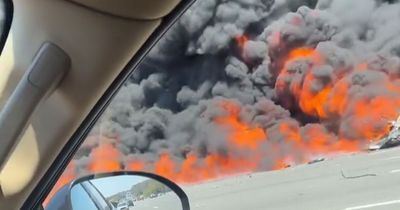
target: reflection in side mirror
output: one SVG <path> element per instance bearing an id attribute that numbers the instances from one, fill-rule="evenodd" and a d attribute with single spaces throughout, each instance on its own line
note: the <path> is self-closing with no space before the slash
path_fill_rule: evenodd
<path id="1" fill-rule="evenodd" d="M 188 199 L 182 189 L 172 182 L 162 177 L 152 174 L 137 172 L 115 172 L 110 173 L 91 175 L 76 180 L 60 189 L 51 200 L 45 210 L 79 210 L 83 209 L 88 210 L 151 210 L 157 209 L 166 210 L 190 210 Z"/>

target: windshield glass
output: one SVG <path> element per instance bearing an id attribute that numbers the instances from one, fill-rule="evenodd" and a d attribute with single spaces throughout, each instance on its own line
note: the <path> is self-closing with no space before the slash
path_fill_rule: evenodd
<path id="1" fill-rule="evenodd" d="M 264 181 L 248 183 L 254 187 L 294 181 L 294 177 L 313 180 L 322 175 L 337 174 L 336 179 L 361 175 L 376 176 L 376 172 L 363 170 L 371 164 L 363 155 L 350 167 L 350 154 L 380 149 L 397 145 L 399 135 L 400 81 L 400 24 L 400 4 L 395 1 L 373 0 L 316 0 L 312 1 L 270 0 L 198 0 L 152 50 L 142 63 L 120 90 L 74 157 L 60 182 L 89 173 L 122 170 L 136 170 L 152 172 L 166 177 L 180 184 L 202 188 L 204 182 L 230 180 L 234 177 L 257 178 Z M 306 192 L 300 192 L 311 200 L 316 198 Z M 320 183 L 310 183 L 306 186 L 325 186 Z M 270 187 L 272 197 L 278 188 Z M 312 164 L 320 164 L 324 168 L 315 168 Z M 357 170 L 352 171 L 353 165 L 361 167 Z M 240 185 L 240 179 L 230 185 Z M 238 196 L 238 202 L 248 203 Z M 285 174 L 272 175 L 266 171 Z M 303 188 L 297 186 L 291 193 Z M 242 185 L 236 191 L 244 191 Z M 251 195 L 257 197 L 261 191 Z"/>

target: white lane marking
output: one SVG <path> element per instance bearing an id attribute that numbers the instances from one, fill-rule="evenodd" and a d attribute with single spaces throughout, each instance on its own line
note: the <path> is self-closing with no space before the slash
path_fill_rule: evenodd
<path id="1" fill-rule="evenodd" d="M 394 156 L 392 157 L 391 157 L 383 159 L 384 160 L 391 160 L 400 159 L 400 156 Z"/>
<path id="2" fill-rule="evenodd" d="M 400 200 L 394 200 L 390 201 L 378 203 L 369 204 L 360 206 L 351 207 L 344 209 L 347 210 L 356 210 L 370 208 L 380 206 L 396 204 L 400 203 Z"/>
<path id="3" fill-rule="evenodd" d="M 390 173 L 399 173 L 400 171 L 400 169 L 394 169 L 396 170 L 391 170 Z"/>

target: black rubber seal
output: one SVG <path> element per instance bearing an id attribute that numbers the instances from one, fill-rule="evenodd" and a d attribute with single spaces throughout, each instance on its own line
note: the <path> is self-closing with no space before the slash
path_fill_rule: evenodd
<path id="1" fill-rule="evenodd" d="M 118 91 L 124 83 L 130 76 L 144 58 L 159 40 L 179 18 L 196 0 L 182 0 L 173 10 L 171 13 L 164 17 L 161 23 L 151 35 L 148 39 L 128 63 L 112 83 L 90 112 L 83 122 L 68 141 L 54 161 L 24 203 L 21 209 L 25 210 L 30 209 L 40 209 L 42 203 L 57 181 L 80 146 L 83 142 L 98 119 L 108 106 L 108 105 Z"/>
<path id="2" fill-rule="evenodd" d="M 14 6 L 12 0 L 3 0 L 5 16 L 4 18 L 5 18 L 3 26 L 1 30 L 0 43 L 0 55 L 1 55 L 8 36 L 11 28 L 13 18 L 14 10 Z"/>

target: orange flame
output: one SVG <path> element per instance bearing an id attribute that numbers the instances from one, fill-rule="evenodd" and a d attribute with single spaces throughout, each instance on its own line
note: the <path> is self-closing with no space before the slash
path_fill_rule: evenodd
<path id="1" fill-rule="evenodd" d="M 351 125 L 355 132 L 358 140 L 374 140 L 380 138 L 389 132 L 389 127 L 384 123 L 391 119 L 395 119 L 399 113 L 399 105 L 398 105 L 400 89 L 396 82 L 388 79 L 380 84 L 374 84 L 376 89 L 382 88 L 389 96 L 377 96 L 371 99 L 363 98 L 358 99 L 350 97 L 350 84 L 349 79 L 346 75 L 338 77 L 338 81 L 330 81 L 326 84 L 319 84 L 324 86 L 318 91 L 313 91 L 313 86 L 317 80 L 314 75 L 312 69 L 317 66 L 324 65 L 325 60 L 321 54 L 316 50 L 308 48 L 299 48 L 291 51 L 279 76 L 283 78 L 289 74 L 287 66 L 291 63 L 301 59 L 308 59 L 312 62 L 307 70 L 301 84 L 292 85 L 289 89 L 297 101 L 299 108 L 305 113 L 323 120 L 336 120 L 346 114 L 351 115 L 354 119 Z M 363 74 L 368 71 L 368 63 L 360 63 L 354 67 L 353 71 L 346 73 L 350 75 L 353 72 L 359 72 L 359 74 Z M 287 89 L 288 83 L 280 81 L 278 76 L 277 87 L 277 91 L 283 91 Z M 348 100 L 351 99 L 351 104 Z"/>
<path id="2" fill-rule="evenodd" d="M 235 37 L 236 42 L 240 48 L 240 49 L 244 49 L 245 46 L 249 39 L 248 38 L 246 35 L 240 35 Z"/>
<path id="3" fill-rule="evenodd" d="M 287 62 L 291 62 L 299 59 L 304 58 L 310 57 L 317 56 L 317 52 L 314 49 L 310 48 L 297 48 L 293 50 L 289 53 L 288 59 L 287 57 Z"/>
<path id="4" fill-rule="evenodd" d="M 303 85 L 297 86 L 292 86 L 292 91 L 295 95 L 299 103 L 299 107 L 306 113 L 313 116 L 317 116 L 322 118 L 326 118 L 327 114 L 324 109 L 324 106 L 327 100 L 328 96 L 332 88 L 330 84 L 326 86 L 321 90 L 317 92 L 312 92 L 312 83 L 315 79 L 309 68 L 304 79 Z M 280 76 L 284 76 L 288 74 L 287 64 L 288 65 L 293 62 L 303 59 L 309 59 L 312 63 L 311 67 L 323 64 L 324 60 L 322 55 L 315 50 L 310 48 L 296 48 L 290 52 L 284 66 L 284 70 L 281 70 Z M 284 85 L 278 81 L 277 88 L 281 90 Z"/>
<path id="5" fill-rule="evenodd" d="M 249 40 L 249 38 L 245 35 L 238 35 L 240 36 L 236 36 L 235 39 L 237 46 L 239 47 L 242 59 L 246 60 L 248 59 L 244 52 L 245 48 L 246 45 Z"/>
<path id="6" fill-rule="evenodd" d="M 324 65 L 325 59 L 317 50 L 310 48 L 298 48 L 293 50 L 288 54 L 283 67 L 279 73 L 279 76 L 289 75 L 288 65 L 299 60 L 306 59 L 310 61 L 310 66 L 306 71 L 301 84 L 293 85 L 289 88 L 298 107 L 303 112 L 311 116 L 316 117 L 324 123 L 339 121 L 345 117 L 352 116 L 351 120 L 347 119 L 356 136 L 350 138 L 342 135 L 340 130 L 333 134 L 321 124 L 309 124 L 302 127 L 294 120 L 284 120 L 277 122 L 273 128 L 265 128 L 254 123 L 244 121 L 241 117 L 242 107 L 230 101 L 224 101 L 217 104 L 225 113 L 212 119 L 216 126 L 227 132 L 226 139 L 227 150 L 221 153 L 209 151 L 201 156 L 194 151 L 187 154 L 185 158 L 179 159 L 165 151 L 154 162 L 150 161 L 146 162 L 138 159 L 125 163 L 121 165 L 122 154 L 110 143 L 101 143 L 92 152 L 90 156 L 91 160 L 87 167 L 88 171 L 93 173 L 123 169 L 132 170 L 144 170 L 164 176 L 180 183 L 193 183 L 241 173 L 284 168 L 291 164 L 304 163 L 319 155 L 326 155 L 344 152 L 359 152 L 368 141 L 378 139 L 389 132 L 387 121 L 397 118 L 400 105 L 400 81 L 396 78 L 391 78 L 376 87 L 386 90 L 387 94 L 368 98 L 364 97 L 354 98 L 351 91 L 352 85 L 350 80 L 344 75 L 334 78 L 315 91 L 312 84 L 318 79 L 312 72 L 312 67 Z M 74 178 L 74 162 L 72 162 L 53 191 Z M 351 72 L 362 74 L 369 71 L 367 62 L 355 66 Z M 243 48 L 248 40 L 247 36 L 239 36 L 235 38 L 239 47 Z M 280 33 L 274 33 L 270 41 L 280 45 Z M 277 80 L 276 87 L 278 91 L 283 89 L 290 84 Z M 274 140 L 276 132 L 283 138 Z M 293 148 L 293 154 L 286 151 L 288 147 Z M 262 165 L 265 160 L 271 161 L 266 165 Z"/>
<path id="7" fill-rule="evenodd" d="M 343 115 L 347 104 L 348 104 L 348 99 L 347 94 L 349 90 L 349 84 L 344 80 L 339 80 L 332 89 L 332 91 L 330 92 L 326 102 L 327 104 L 327 109 L 329 113 L 337 115 Z"/>
<path id="8" fill-rule="evenodd" d="M 143 162 L 139 161 L 134 161 L 128 164 L 126 169 L 132 171 L 143 171 L 145 168 L 145 164 Z"/>
<path id="9" fill-rule="evenodd" d="M 225 116 L 218 117 L 213 121 L 216 123 L 229 129 L 230 130 L 228 140 L 239 148 L 243 147 L 251 149 L 256 149 L 262 141 L 266 140 L 266 135 L 264 130 L 260 128 L 253 128 L 248 125 L 244 123 L 240 122 L 238 114 L 239 114 L 240 107 L 236 107 L 235 105 L 226 102 L 221 105 L 227 109 L 225 110 L 229 112 L 229 115 Z"/>
<path id="10" fill-rule="evenodd" d="M 321 118 L 326 118 L 327 114 L 324 108 L 326 104 L 328 97 L 332 90 L 331 84 L 325 87 L 321 90 L 317 92 L 314 92 L 310 89 L 312 89 L 312 81 L 314 80 L 314 76 L 311 74 L 307 74 L 305 78 L 304 84 L 303 87 L 303 91 L 300 92 L 299 101 L 299 105 L 303 112 L 304 112 L 310 115 L 317 116 Z"/>
<path id="11" fill-rule="evenodd" d="M 121 169 L 120 157 L 120 153 L 113 145 L 109 144 L 100 144 L 98 147 L 93 149 L 91 155 L 91 162 L 88 167 L 88 170 L 92 172 L 105 172 L 116 171 Z"/>

